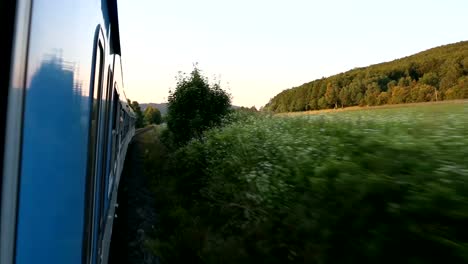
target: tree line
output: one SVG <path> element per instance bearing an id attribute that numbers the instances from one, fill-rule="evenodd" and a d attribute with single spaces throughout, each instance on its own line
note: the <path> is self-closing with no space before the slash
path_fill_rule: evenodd
<path id="1" fill-rule="evenodd" d="M 355 69 L 326 78 L 322 78 L 281 92 L 270 100 L 263 109 L 274 112 L 288 112 L 314 110 L 353 106 L 371 106 L 378 105 L 436 101 L 468 98 L 468 40 L 427 50 L 417 54 L 392 61 Z"/>
<path id="2" fill-rule="evenodd" d="M 160 112 L 158 108 L 154 108 L 150 106 L 148 106 L 143 112 L 138 102 L 127 99 L 127 102 L 134 112 L 136 116 L 136 120 L 135 124 L 136 128 L 141 128 L 148 125 L 154 124 L 158 124 L 162 123 L 162 117 Z"/>

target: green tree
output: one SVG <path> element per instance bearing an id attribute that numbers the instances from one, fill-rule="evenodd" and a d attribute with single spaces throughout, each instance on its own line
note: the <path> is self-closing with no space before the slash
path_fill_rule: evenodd
<path id="1" fill-rule="evenodd" d="M 397 104 L 404 103 L 406 102 L 409 96 L 409 91 L 408 87 L 394 86 L 390 91 L 390 98 L 389 102 L 393 104 Z"/>
<path id="2" fill-rule="evenodd" d="M 144 114 L 144 120 L 146 124 L 160 124 L 162 120 L 161 115 L 161 114 L 158 108 L 154 108 L 150 106 L 149 106 L 145 109 Z"/>
<path id="3" fill-rule="evenodd" d="M 327 101 L 325 98 L 326 97 L 321 97 L 318 101 L 318 109 L 324 109 L 328 108 Z"/>
<path id="4" fill-rule="evenodd" d="M 187 142 L 192 138 L 200 138 L 205 130 L 209 128 L 220 124 L 224 116 L 230 112 L 231 102 L 231 98 L 229 94 L 221 88 L 218 83 L 210 85 L 208 79 L 202 75 L 199 69 L 195 66 L 193 70 L 189 75 L 181 74 L 179 75 L 175 91 L 170 92 L 168 102 L 167 124 L 169 129 L 172 133 L 177 144 L 183 144 Z"/>
<path id="5" fill-rule="evenodd" d="M 462 59 L 460 63 L 463 69 L 465 75 L 467 75 L 468 73 L 468 57 L 464 57 L 466 58 Z"/>
<path id="6" fill-rule="evenodd" d="M 397 86 L 397 82 L 394 80 L 393 80 L 388 83 L 387 84 L 387 90 L 388 90 L 396 86 Z"/>
<path id="7" fill-rule="evenodd" d="M 141 108 L 138 102 L 136 101 L 131 102 L 131 100 L 127 98 L 127 102 L 131 108 L 132 108 L 135 113 L 137 118 L 135 124 L 136 128 L 140 128 L 144 126 L 144 119 L 143 114 L 141 110 Z"/>
<path id="8" fill-rule="evenodd" d="M 251 106 L 253 107 L 250 107 L 250 111 L 254 112 L 258 112 L 257 108 L 255 106 Z"/>
<path id="9" fill-rule="evenodd" d="M 365 102 L 370 106 L 376 105 L 377 103 L 378 96 L 380 95 L 380 88 L 378 84 L 376 83 L 372 83 L 368 85 L 367 88 L 365 95 Z"/>
<path id="10" fill-rule="evenodd" d="M 439 85 L 439 78 L 437 74 L 433 72 L 427 72 L 429 73 L 425 73 L 420 79 L 419 82 L 423 84 L 430 85 L 434 87 L 438 87 Z"/>
<path id="11" fill-rule="evenodd" d="M 361 105 L 364 97 L 363 89 L 362 84 L 360 79 L 356 78 L 350 83 L 349 88 L 350 92 L 351 102 L 353 105 Z"/>
<path id="12" fill-rule="evenodd" d="M 449 100 L 458 99 L 464 99 L 468 98 L 468 77 L 466 76 L 459 79 L 458 84 L 447 90 L 445 94 L 445 98 Z"/>
<path id="13" fill-rule="evenodd" d="M 339 95 L 339 91 L 336 84 L 328 83 L 327 86 L 325 94 L 325 98 L 328 104 L 333 105 L 334 105 L 335 110 L 338 106 Z"/>
<path id="14" fill-rule="evenodd" d="M 413 102 L 425 102 L 432 101 L 436 99 L 435 96 L 436 90 L 433 86 L 425 84 L 418 84 L 410 88 L 410 101 Z"/>
<path id="15" fill-rule="evenodd" d="M 350 90 L 348 86 L 342 88 L 339 94 L 339 96 L 342 106 L 343 107 L 351 105 L 351 95 Z"/>
<path id="16" fill-rule="evenodd" d="M 445 91 L 446 90 L 453 87 L 453 86 L 457 85 L 458 79 L 463 75 L 463 71 L 459 64 L 457 63 L 453 60 L 449 61 L 445 61 L 447 62 L 442 66 L 443 77 L 441 79 L 440 84 L 440 88 Z"/>
<path id="17" fill-rule="evenodd" d="M 398 86 L 402 87 L 409 86 L 410 86 L 412 81 L 411 77 L 407 76 L 409 77 L 404 77 L 400 78 L 398 82 Z"/>
<path id="18" fill-rule="evenodd" d="M 389 103 L 389 96 L 388 92 L 382 92 L 378 95 L 377 100 L 377 104 L 379 105 L 383 105 Z"/>

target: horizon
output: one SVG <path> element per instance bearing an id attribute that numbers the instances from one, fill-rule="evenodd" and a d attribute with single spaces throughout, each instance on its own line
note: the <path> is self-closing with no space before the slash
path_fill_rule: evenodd
<path id="1" fill-rule="evenodd" d="M 467 20 L 463 10 L 468 10 L 468 3 L 461 0 L 453 0 L 442 3 L 435 1 L 382 1 L 378 3 L 368 0 L 363 0 L 351 3 L 344 1 L 311 2 L 299 0 L 291 3 L 280 1 L 257 1 L 252 3 L 244 0 L 234 3 L 220 3 L 210 0 L 193 3 L 189 1 L 175 1 L 168 3 L 156 3 L 149 0 L 142 0 L 138 3 L 120 2 L 119 9 L 125 89 L 129 99 L 143 103 L 166 103 L 169 89 L 174 89 L 178 72 L 189 73 L 197 62 L 202 72 L 211 82 L 220 81 L 222 88 L 232 94 L 232 105 L 260 108 L 280 92 L 323 77 L 328 77 L 357 68 L 393 61 L 433 48 L 468 40 L 468 33 L 464 30 Z"/>

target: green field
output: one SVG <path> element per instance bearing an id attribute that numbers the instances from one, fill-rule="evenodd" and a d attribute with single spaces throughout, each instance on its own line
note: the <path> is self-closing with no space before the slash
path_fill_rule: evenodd
<path id="1" fill-rule="evenodd" d="M 164 165 L 158 164 L 164 171 L 157 179 L 158 208 L 161 212 L 161 231 L 150 245 L 166 262 L 189 261 L 193 263 L 468 263 L 468 103 L 446 103 L 379 109 L 287 117 L 251 114 L 237 114 L 232 122 L 222 127 L 208 131 L 202 140 L 193 141 L 170 155 Z"/>

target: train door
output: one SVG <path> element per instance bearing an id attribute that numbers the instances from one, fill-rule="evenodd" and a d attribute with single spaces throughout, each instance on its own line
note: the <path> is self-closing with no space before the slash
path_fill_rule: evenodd
<path id="1" fill-rule="evenodd" d="M 86 263 L 90 263 L 93 255 L 93 242 L 94 218 L 95 184 L 96 156 L 97 146 L 99 115 L 100 99 L 102 91 L 103 58 L 104 54 L 104 49 L 102 41 L 99 41 L 97 45 L 95 54 L 94 77 L 94 85 L 92 94 L 90 132 L 89 136 L 88 159 L 87 184 L 86 205 L 86 222 L 85 243 L 84 247 L 85 251 Z"/>
<path id="2" fill-rule="evenodd" d="M 109 65 L 108 72 L 108 78 L 106 88 L 103 93 L 102 100 L 103 104 L 101 108 L 102 121 L 101 125 L 103 129 L 100 135 L 100 168 L 96 172 L 99 183 L 97 190 L 98 194 L 98 213 L 97 217 L 98 225 L 97 231 L 98 241 L 98 255 L 101 256 L 102 252 L 102 241 L 105 228 L 106 219 L 106 206 L 107 202 L 106 189 L 109 170 L 109 146 L 110 148 L 109 140 L 111 132 L 110 130 L 111 126 L 111 98 L 113 87 L 113 71 Z"/>
<path id="3" fill-rule="evenodd" d="M 95 47 L 93 71 L 92 92 L 90 118 L 90 127 L 88 147 L 87 185 L 86 189 L 85 234 L 83 247 L 85 260 L 84 263 L 94 263 L 99 252 L 97 250 L 99 230 L 101 226 L 100 219 L 101 212 L 100 211 L 102 207 L 100 201 L 102 200 L 99 194 L 102 184 L 100 175 L 102 170 L 103 160 L 103 152 L 102 144 L 105 133 L 106 125 L 105 126 L 106 118 L 108 90 L 104 85 L 105 48 L 103 35 L 98 27 L 98 36 Z"/>

